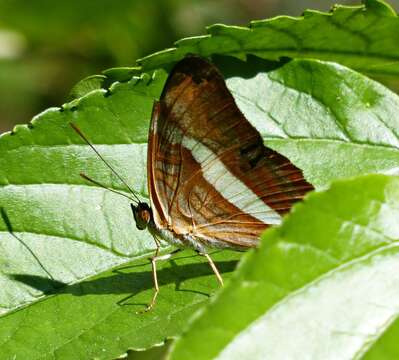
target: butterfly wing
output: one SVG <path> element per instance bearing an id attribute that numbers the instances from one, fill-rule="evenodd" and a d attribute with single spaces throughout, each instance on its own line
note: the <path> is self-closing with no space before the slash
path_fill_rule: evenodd
<path id="1" fill-rule="evenodd" d="M 304 194 L 313 188 L 303 177 L 301 170 L 294 166 L 287 158 L 264 146 L 262 138 L 258 132 L 241 113 L 226 86 L 224 79 L 215 66 L 202 58 L 191 56 L 184 59 L 177 64 L 169 76 L 160 99 L 154 106 L 150 134 L 148 154 L 148 169 L 150 194 L 155 223 L 160 228 L 168 228 L 176 234 L 190 234 L 199 242 L 206 246 L 242 248 L 255 246 L 261 232 L 269 225 L 281 223 L 281 215 L 288 211 L 294 203 L 302 198 Z"/>

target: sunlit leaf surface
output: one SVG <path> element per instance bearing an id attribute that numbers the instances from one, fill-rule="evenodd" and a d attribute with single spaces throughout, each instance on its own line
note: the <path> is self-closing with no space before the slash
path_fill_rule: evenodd
<path id="1" fill-rule="evenodd" d="M 392 359 L 397 352 L 397 323 L 383 335 L 399 314 L 399 222 L 399 178 L 380 175 L 371 175 L 337 183 L 323 193 L 311 193 L 303 204 L 299 204 L 281 226 L 265 233 L 261 247 L 247 255 L 231 281 L 221 294 L 201 311 L 200 315 L 185 334 L 175 344 L 171 359 L 266 359 L 358 359 L 369 350 L 369 359 Z M 204 333 L 208 339 L 204 347 Z"/>
<path id="2" fill-rule="evenodd" d="M 104 156 L 145 200 L 147 196 L 145 167 L 147 132 L 153 102 L 159 95 L 167 74 L 163 70 L 101 89 L 102 80 L 79 85 L 77 95 L 87 94 L 60 108 L 49 109 L 35 118 L 29 126 L 18 126 L 12 134 L 4 134 L 0 139 L 0 312 L 0 346 L 2 358 L 59 359 L 99 357 L 106 359 L 122 355 L 128 348 L 139 349 L 162 343 L 167 337 L 178 335 L 194 312 L 217 288 L 217 283 L 206 264 L 200 265 L 203 260 L 193 257 L 162 265 L 160 273 L 161 291 L 156 309 L 152 313 L 139 317 L 134 313 L 152 297 L 152 281 L 147 259 L 154 247 L 150 234 L 136 230 L 128 200 L 85 182 L 79 175 L 81 171 L 112 188 L 125 191 L 120 182 L 70 128 L 69 121 L 77 124 Z M 252 58 L 247 62 L 218 57 L 214 59 L 226 76 L 228 85 L 242 111 L 264 136 L 266 144 L 285 154 L 304 171 L 307 178 L 319 188 L 326 187 L 332 179 L 372 172 L 396 172 L 399 158 L 397 133 L 399 108 L 397 96 L 385 88 L 361 75 L 336 64 L 307 60 L 298 60 L 283 65 Z M 241 254 L 223 251 L 215 255 L 215 259 L 227 279 Z M 128 302 L 137 305 L 119 306 L 128 295 L 134 295 Z M 114 271 L 118 267 L 128 265 L 129 269 Z"/>

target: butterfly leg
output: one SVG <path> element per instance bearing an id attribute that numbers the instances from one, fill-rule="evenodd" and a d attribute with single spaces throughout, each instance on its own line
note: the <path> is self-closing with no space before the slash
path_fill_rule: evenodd
<path id="1" fill-rule="evenodd" d="M 210 254 L 198 252 L 199 255 L 204 256 L 207 260 L 212 269 L 216 276 L 218 281 L 222 287 L 224 285 L 222 277 L 220 274 L 220 273 L 213 261 L 209 255 Z"/>
<path id="2" fill-rule="evenodd" d="M 177 249 L 168 254 L 162 255 L 160 256 L 158 255 L 160 250 L 160 244 L 158 240 L 156 239 L 157 248 L 154 256 L 150 258 L 151 263 L 152 267 L 152 273 L 153 277 L 154 287 L 155 290 L 151 301 L 147 307 L 144 311 L 146 312 L 150 310 L 154 307 L 158 293 L 159 293 L 159 286 L 158 282 L 156 266 L 156 262 L 162 260 L 167 260 L 171 258 L 174 255 L 182 250 L 183 249 Z"/>

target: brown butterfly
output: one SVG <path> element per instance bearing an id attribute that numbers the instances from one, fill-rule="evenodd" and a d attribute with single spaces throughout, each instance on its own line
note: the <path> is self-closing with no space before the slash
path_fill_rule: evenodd
<path id="1" fill-rule="evenodd" d="M 260 235 L 268 226 L 279 224 L 282 216 L 313 187 L 304 178 L 302 172 L 283 156 L 265 146 L 259 133 L 249 122 L 240 111 L 226 86 L 223 76 L 213 64 L 198 56 L 188 56 L 175 65 L 169 75 L 159 101 L 154 103 L 149 134 L 147 161 L 148 186 L 151 205 L 141 202 L 133 192 L 135 199 L 131 205 L 138 230 L 148 229 L 155 239 L 156 247 L 155 255 L 151 259 L 155 291 L 147 310 L 154 306 L 159 290 L 156 269 L 156 261 L 168 259 L 183 248 L 191 248 L 206 257 L 219 281 L 223 285 L 222 278 L 208 253 L 209 248 L 225 248 L 242 250 L 256 246 Z M 161 238 L 178 249 L 167 255 L 159 255 Z M 106 187 L 83 174 L 86 179 L 102 187 Z M 81 132 L 73 126 L 78 133 L 90 144 Z"/>

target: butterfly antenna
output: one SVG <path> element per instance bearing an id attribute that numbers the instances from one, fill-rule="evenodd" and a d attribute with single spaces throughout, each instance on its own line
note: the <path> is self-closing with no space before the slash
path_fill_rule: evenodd
<path id="1" fill-rule="evenodd" d="M 130 186 L 127 183 L 115 170 L 104 158 L 99 152 L 91 143 L 88 139 L 75 124 L 71 123 L 70 124 L 70 125 L 73 129 L 90 147 L 104 163 L 117 177 L 126 187 L 131 193 L 134 197 L 138 204 L 140 201 L 134 190 L 132 190 Z M 87 180 L 99 186 L 124 196 L 126 197 L 126 195 L 125 195 L 107 187 L 104 185 L 97 182 L 83 174 L 81 174 L 82 177 Z M 132 200 L 129 196 L 128 198 Z"/>
<path id="2" fill-rule="evenodd" d="M 113 189 L 91 178 L 85 174 L 84 173 L 80 173 L 80 176 L 84 179 L 96 185 L 112 192 L 122 196 L 129 199 L 130 201 L 135 202 L 136 202 L 136 199 L 134 199 L 127 195 L 123 193 Z"/>

